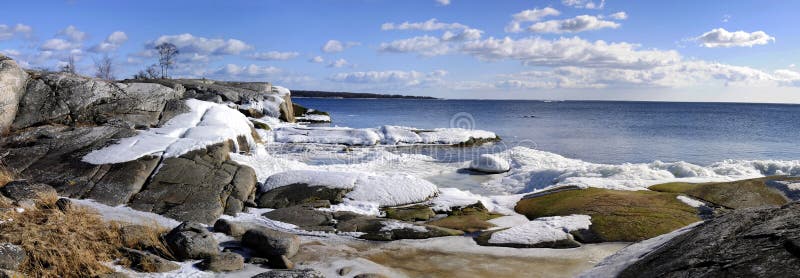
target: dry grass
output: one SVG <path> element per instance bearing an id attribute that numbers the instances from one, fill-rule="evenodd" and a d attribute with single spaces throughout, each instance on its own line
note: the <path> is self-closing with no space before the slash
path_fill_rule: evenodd
<path id="1" fill-rule="evenodd" d="M 175 260 L 175 256 L 170 252 L 167 246 L 163 235 L 167 233 L 169 229 L 161 226 L 154 221 L 146 225 L 126 225 L 123 223 L 117 223 L 117 225 L 122 226 L 120 238 L 123 246 L 128 248 L 147 251 L 167 259 Z"/>
<path id="2" fill-rule="evenodd" d="M 0 164 L 0 187 L 4 186 L 8 183 L 15 180 L 15 176 L 13 172 L 9 170 L 4 166 Z"/>

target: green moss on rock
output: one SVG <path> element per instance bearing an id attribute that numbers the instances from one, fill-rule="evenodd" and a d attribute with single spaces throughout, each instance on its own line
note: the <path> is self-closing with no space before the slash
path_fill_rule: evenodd
<path id="1" fill-rule="evenodd" d="M 562 191 L 521 200 L 514 209 L 530 219 L 549 216 L 562 216 L 574 214 L 582 214 L 591 216 L 591 222 L 590 231 L 603 241 L 638 241 L 664 234 L 701 220 L 698 216 L 696 209 L 685 204 L 677 199 L 677 194 L 671 193 L 648 191 L 624 191 L 595 188 Z"/>
<path id="2" fill-rule="evenodd" d="M 654 191 L 676 193 L 684 194 L 723 207 L 735 209 L 768 206 L 778 206 L 786 204 L 788 200 L 781 192 L 766 185 L 766 182 L 776 180 L 794 180 L 798 178 L 780 177 L 766 177 L 761 178 L 742 180 L 730 182 L 702 183 L 693 184 L 691 183 L 670 183 L 655 185 L 648 188 Z"/>
<path id="3" fill-rule="evenodd" d="M 426 221 L 436 215 L 430 207 L 423 205 L 415 205 L 415 206 L 392 208 L 387 208 L 385 211 L 387 219 L 388 218 L 404 221 Z"/>
<path id="4" fill-rule="evenodd" d="M 502 216 L 502 215 L 489 212 L 479 201 L 478 203 L 461 208 L 455 209 L 450 212 L 448 216 L 440 219 L 429 222 L 427 224 L 435 226 L 458 230 L 470 233 L 485 230 L 495 226 L 495 225 L 487 221 Z"/>

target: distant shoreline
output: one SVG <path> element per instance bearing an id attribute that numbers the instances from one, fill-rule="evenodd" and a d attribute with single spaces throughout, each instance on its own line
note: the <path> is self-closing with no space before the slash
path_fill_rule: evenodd
<path id="1" fill-rule="evenodd" d="M 426 96 L 412 96 L 393 94 L 392 95 L 386 94 L 362 93 L 340 92 L 315 91 L 303 90 L 292 90 L 292 97 L 303 98 L 337 98 L 360 99 L 438 99 L 438 98 Z"/>

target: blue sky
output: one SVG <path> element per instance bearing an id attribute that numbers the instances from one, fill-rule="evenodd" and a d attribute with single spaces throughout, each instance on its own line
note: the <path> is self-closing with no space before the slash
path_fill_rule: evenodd
<path id="1" fill-rule="evenodd" d="M 115 60 L 115 76 L 124 79 L 157 60 L 151 49 L 155 43 L 174 42 L 182 51 L 174 76 L 237 80 L 269 81 L 295 89 L 413 94 L 452 98 L 662 100 L 693 101 L 800 102 L 800 56 L 800 32 L 794 25 L 799 1 L 660 1 L 576 0 L 533 1 L 509 0 L 483 1 L 453 0 L 385 1 L 379 0 L 307 1 L 74 1 L 8 1 L 0 12 L 0 51 L 30 68 L 56 68 L 71 56 L 77 59 L 80 73 L 93 75 L 93 61 L 107 54 Z"/>

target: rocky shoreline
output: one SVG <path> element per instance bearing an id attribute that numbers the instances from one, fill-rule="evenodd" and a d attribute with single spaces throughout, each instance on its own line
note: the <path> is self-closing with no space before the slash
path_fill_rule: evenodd
<path id="1" fill-rule="evenodd" d="M 642 247 L 635 261 L 615 262 L 611 256 L 586 277 L 695 276 L 722 276 L 739 272 L 763 278 L 794 270 L 800 259 L 798 243 L 800 178 L 777 176 L 730 182 L 658 184 L 646 190 L 618 190 L 578 186 L 562 186 L 494 199 L 436 185 L 415 175 L 358 171 L 319 169 L 307 165 L 287 166 L 266 154 L 263 144 L 310 144 L 364 148 L 403 145 L 438 145 L 457 148 L 500 141 L 494 132 L 445 128 L 428 130 L 391 126 L 368 129 L 308 126 L 303 124 L 332 122 L 329 114 L 293 104 L 289 89 L 263 82 L 229 82 L 189 79 L 159 79 L 110 82 L 67 73 L 24 71 L 13 60 L 0 55 L 0 164 L 11 180 L 2 186 L 2 209 L 10 219 L 32 211 L 69 215 L 72 206 L 92 207 L 100 217 L 122 222 L 133 215 L 147 215 L 168 228 L 132 220 L 111 229 L 122 241 L 111 254 L 119 265 L 92 270 L 91 275 L 112 274 L 135 276 L 147 272 L 175 275 L 223 273 L 261 277 L 323 277 L 332 275 L 319 269 L 321 259 L 309 253 L 331 249 L 329 241 L 347 241 L 350 250 L 335 251 L 368 261 L 357 268 L 328 263 L 342 277 L 365 277 L 404 276 L 375 265 L 388 264 L 386 255 L 357 251 L 357 246 L 388 242 L 467 240 L 472 248 L 511 250 L 534 248 L 587 250 L 585 256 L 598 260 L 609 253 L 595 248 L 625 242 L 646 242 L 688 226 L 695 227 L 656 246 Z M 33 262 L 44 260 L 15 238 L 0 245 L 0 268 L 9 273 L 32 274 Z M 508 172 L 512 166 L 505 156 L 483 155 L 468 164 L 471 171 L 487 175 Z M 761 250 L 753 260 L 742 260 L 748 250 Z"/>

